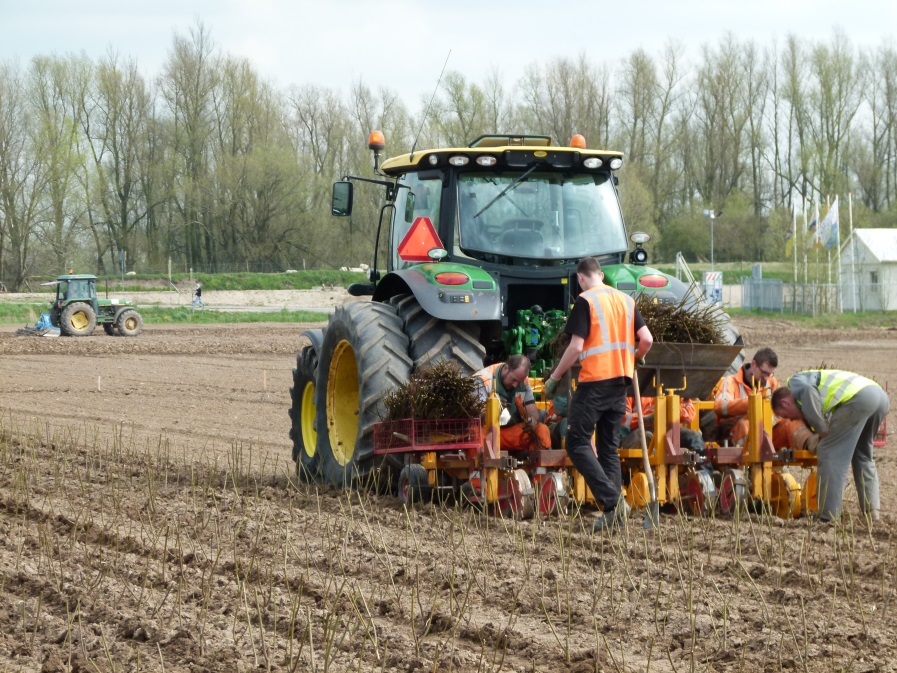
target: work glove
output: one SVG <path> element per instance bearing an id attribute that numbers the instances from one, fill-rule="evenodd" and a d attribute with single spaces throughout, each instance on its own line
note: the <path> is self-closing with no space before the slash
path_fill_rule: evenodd
<path id="1" fill-rule="evenodd" d="M 642 368 L 645 366 L 646 362 L 645 363 L 645 358 L 637 358 L 635 361 L 635 368 L 637 369 Z"/>
<path id="2" fill-rule="evenodd" d="M 820 438 L 818 434 L 811 434 L 805 442 L 805 449 L 815 454 L 817 451 Z"/>
<path id="3" fill-rule="evenodd" d="M 550 377 L 545 381 L 544 388 L 544 394 L 546 399 L 549 400 L 553 399 L 559 382 L 555 379 Z"/>

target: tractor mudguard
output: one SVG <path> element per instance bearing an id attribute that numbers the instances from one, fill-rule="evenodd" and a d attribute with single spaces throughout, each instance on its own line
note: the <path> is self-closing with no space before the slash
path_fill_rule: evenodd
<path id="1" fill-rule="evenodd" d="M 390 272 L 378 283 L 373 296 L 373 301 L 385 302 L 394 296 L 402 294 L 413 294 L 427 314 L 441 320 L 454 321 L 501 321 L 501 298 L 498 284 L 480 269 L 463 265 L 442 263 L 437 270 L 458 271 L 472 275 L 474 280 L 467 284 L 458 286 L 437 284 L 427 274 L 432 274 L 438 265 L 427 264 Z M 492 288 L 472 288 L 473 283 L 486 284 L 486 280 L 479 280 L 479 276 L 489 278 Z"/>
<path id="2" fill-rule="evenodd" d="M 312 348 L 316 353 L 320 353 L 321 346 L 323 342 L 323 329 L 312 329 L 303 331 L 302 336 L 306 337 L 310 340 Z"/>

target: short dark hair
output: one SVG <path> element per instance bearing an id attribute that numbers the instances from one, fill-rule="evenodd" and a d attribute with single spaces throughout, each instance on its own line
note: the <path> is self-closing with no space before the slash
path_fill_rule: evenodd
<path id="1" fill-rule="evenodd" d="M 513 354 L 508 359 L 506 363 L 510 371 L 515 371 L 523 367 L 529 370 L 531 366 L 531 361 L 525 354 Z"/>
<path id="2" fill-rule="evenodd" d="M 792 395 L 792 393 L 787 386 L 782 386 L 773 391 L 771 401 L 771 405 L 774 410 L 779 407 L 784 399 Z"/>
<path id="3" fill-rule="evenodd" d="M 767 364 L 771 365 L 773 367 L 778 367 L 778 356 L 771 348 L 765 347 L 758 350 L 754 355 L 753 359 L 758 365 Z"/>
<path id="4" fill-rule="evenodd" d="M 586 257 L 579 261 L 576 269 L 577 273 L 581 273 L 588 276 L 593 277 L 602 272 L 599 261 L 593 257 Z"/>

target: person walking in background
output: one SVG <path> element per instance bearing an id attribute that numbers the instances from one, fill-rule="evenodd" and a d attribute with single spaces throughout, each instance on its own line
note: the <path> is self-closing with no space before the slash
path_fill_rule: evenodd
<path id="1" fill-rule="evenodd" d="M 204 308 L 204 304 L 202 298 L 202 287 L 200 282 L 197 282 L 194 293 L 194 298 L 192 303 L 193 309 L 198 307 L 202 309 Z"/>
<path id="2" fill-rule="evenodd" d="M 545 396 L 552 398 L 562 376 L 579 360 L 581 368 L 568 419 L 566 451 L 605 514 L 593 524 L 593 531 L 612 530 L 625 524 L 627 505 L 622 500 L 622 471 L 618 451 L 626 405 L 627 390 L 637 361 L 642 362 L 653 342 L 653 337 L 631 297 L 603 283 L 604 276 L 598 260 L 586 257 L 577 265 L 577 279 L 582 292 L 575 303 L 564 330 L 572 339 L 555 369 L 545 383 Z M 597 458 L 592 448 L 591 437 L 593 430 L 596 435 Z"/>
<path id="3" fill-rule="evenodd" d="M 772 403 L 774 413 L 785 418 L 804 421 L 820 437 L 816 451 L 818 462 L 818 518 L 823 521 L 840 521 L 847 470 L 852 467 L 860 510 L 876 522 L 879 518 L 880 505 L 879 480 L 873 454 L 873 439 L 889 409 L 888 395 L 876 382 L 852 372 L 837 370 L 809 370 L 797 373 L 788 379 L 787 385 L 773 392 Z"/>

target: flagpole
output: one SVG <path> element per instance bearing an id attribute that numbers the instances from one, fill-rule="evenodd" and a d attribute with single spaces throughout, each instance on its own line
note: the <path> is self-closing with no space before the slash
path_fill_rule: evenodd
<path id="1" fill-rule="evenodd" d="M 797 259 L 797 243 L 796 228 L 797 214 L 792 195 L 792 225 L 791 229 L 792 243 L 793 270 L 794 282 L 796 284 L 798 280 Z"/>
<path id="2" fill-rule="evenodd" d="M 851 264 L 852 293 L 853 297 L 853 310 L 856 314 L 859 300 L 858 293 L 858 285 L 856 275 L 856 264 L 857 248 L 853 236 L 852 211 L 852 193 L 848 193 L 849 213 L 849 235 L 848 239 L 849 243 L 852 247 Z"/>
<path id="3" fill-rule="evenodd" d="M 806 199 L 805 198 L 803 203 L 804 225 L 804 230 L 802 240 L 803 259 L 804 281 L 805 286 L 804 291 L 806 294 L 806 286 L 808 282 L 808 270 L 807 247 L 808 219 L 807 206 Z"/>

